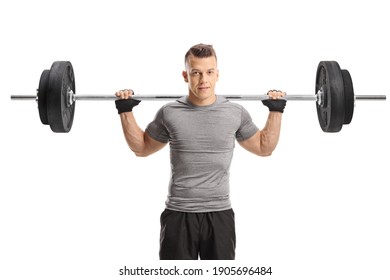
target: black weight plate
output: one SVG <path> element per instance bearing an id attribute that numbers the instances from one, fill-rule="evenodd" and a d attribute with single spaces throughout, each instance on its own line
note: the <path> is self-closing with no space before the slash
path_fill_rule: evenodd
<path id="1" fill-rule="evenodd" d="M 348 124 L 352 121 L 354 110 L 355 100 L 353 86 L 352 79 L 350 73 L 346 70 L 342 69 L 344 70 L 341 70 L 343 78 L 344 86 L 344 95 L 345 111 L 344 124 Z"/>
<path id="2" fill-rule="evenodd" d="M 320 104 L 316 103 L 317 109 L 318 119 L 321 127 L 324 132 L 339 132 L 343 126 L 345 113 L 344 102 L 344 82 L 339 64 L 335 61 L 321 61 L 319 64 L 317 69 L 315 90 L 316 94 L 321 88 L 323 92 L 323 102 Z"/>
<path id="3" fill-rule="evenodd" d="M 72 90 L 75 94 L 75 79 L 72 64 L 68 61 L 56 61 L 52 65 L 49 76 L 47 96 L 47 108 L 49 124 L 53 132 L 69 132 L 72 127 L 75 109 L 75 102 L 69 105 L 68 98 L 68 91 Z"/>
<path id="4" fill-rule="evenodd" d="M 47 113 L 47 90 L 49 74 L 50 70 L 44 70 L 41 75 L 37 94 L 38 96 L 38 107 L 40 119 L 42 123 L 42 124 L 47 125 L 49 124 Z"/>

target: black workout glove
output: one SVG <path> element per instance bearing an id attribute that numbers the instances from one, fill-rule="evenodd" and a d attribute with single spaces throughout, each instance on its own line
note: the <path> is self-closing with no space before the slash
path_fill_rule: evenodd
<path id="1" fill-rule="evenodd" d="M 273 111 L 279 112 L 283 113 L 286 105 L 286 100 L 284 99 L 266 99 L 261 102 L 266 106 L 268 107 L 270 112 Z"/>
<path id="2" fill-rule="evenodd" d="M 131 112 L 133 108 L 134 107 L 138 105 L 141 101 L 135 99 L 130 98 L 126 99 L 119 99 L 115 101 L 117 110 L 118 110 L 118 114 L 120 114 L 126 112 Z"/>

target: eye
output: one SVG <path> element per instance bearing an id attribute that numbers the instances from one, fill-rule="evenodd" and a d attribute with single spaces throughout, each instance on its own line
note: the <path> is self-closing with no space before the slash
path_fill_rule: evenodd
<path id="1" fill-rule="evenodd" d="M 191 75 L 195 76 L 199 75 L 199 72 L 198 71 L 194 71 L 190 73 L 192 74 Z"/>
<path id="2" fill-rule="evenodd" d="M 214 73 L 214 71 L 213 70 L 209 70 L 208 73 L 209 75 L 213 75 Z"/>

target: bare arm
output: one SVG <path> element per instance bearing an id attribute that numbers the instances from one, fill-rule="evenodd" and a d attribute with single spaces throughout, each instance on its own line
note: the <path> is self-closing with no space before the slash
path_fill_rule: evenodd
<path id="1" fill-rule="evenodd" d="M 136 121 L 132 112 L 127 112 L 122 114 L 121 112 L 120 117 L 125 138 L 127 143 L 130 148 L 135 154 L 136 156 L 145 157 L 150 155 L 162 149 L 166 144 L 155 140 L 152 138 L 139 127 Z"/>
<path id="2" fill-rule="evenodd" d="M 257 155 L 262 156 L 270 156 L 276 147 L 279 140 L 280 133 L 281 127 L 282 113 L 278 112 L 270 112 L 266 123 L 263 129 L 258 131 L 255 135 L 243 141 L 238 142 L 240 145 L 247 150 Z"/>
<path id="3" fill-rule="evenodd" d="M 120 114 L 120 116 L 122 127 L 126 141 L 131 150 L 135 153 L 136 156 L 145 157 L 150 155 L 158 151 L 163 148 L 167 144 L 155 140 L 142 130 L 138 125 L 131 110 L 133 106 L 135 106 L 140 102 L 138 102 L 128 107 L 130 105 L 125 105 L 125 108 L 118 107 L 119 105 L 117 104 L 118 111 Z M 121 99 L 129 99 L 133 92 L 132 90 L 121 90 L 115 94 Z"/>
<path id="4" fill-rule="evenodd" d="M 263 101 L 263 104 L 268 107 L 270 111 L 265 125 L 263 129 L 258 131 L 255 135 L 246 140 L 239 142 L 242 147 L 251 152 L 257 155 L 262 156 L 268 156 L 272 154 L 278 143 L 280 134 L 281 126 L 282 115 L 284 108 L 285 104 L 282 100 L 278 101 L 276 100 L 284 96 L 285 96 L 285 92 L 272 90 L 267 93 L 270 99 Z"/>

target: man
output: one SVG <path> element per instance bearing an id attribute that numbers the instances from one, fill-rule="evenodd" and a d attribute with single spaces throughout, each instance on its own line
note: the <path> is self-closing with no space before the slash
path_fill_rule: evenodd
<path id="1" fill-rule="evenodd" d="M 185 70 L 181 73 L 188 86 L 188 95 L 165 105 L 158 111 L 155 118 L 144 131 L 138 126 L 132 112 L 133 107 L 140 102 L 129 97 L 134 93 L 130 90 L 121 90 L 115 94 L 120 98 L 116 102 L 126 140 L 131 150 L 138 156 L 147 156 L 161 150 L 169 141 L 171 164 L 171 177 L 165 211 L 161 215 L 160 259 L 209 259 L 230 260 L 235 258 L 235 249 L 236 241 L 234 216 L 229 197 L 229 169 L 236 140 L 245 149 L 259 156 L 270 156 L 279 140 L 282 115 L 286 101 L 278 98 L 284 96 L 284 92 L 272 90 L 267 93 L 271 97 L 263 102 L 270 110 L 264 129 L 259 130 L 253 122 L 248 112 L 241 105 L 230 102 L 224 98 L 215 94 L 215 88 L 219 75 L 216 53 L 211 45 L 199 44 L 190 48 L 185 57 Z"/>

